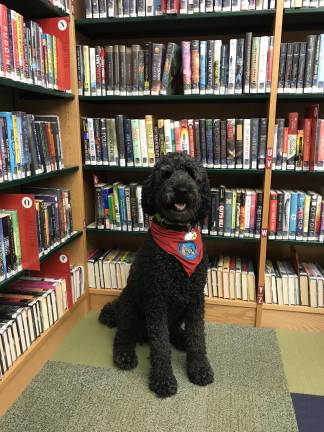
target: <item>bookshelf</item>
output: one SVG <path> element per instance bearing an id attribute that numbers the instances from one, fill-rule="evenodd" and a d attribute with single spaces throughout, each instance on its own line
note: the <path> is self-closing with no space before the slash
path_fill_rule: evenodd
<path id="1" fill-rule="evenodd" d="M 212 112 L 226 119 L 228 112 L 236 113 L 240 116 L 263 115 L 268 117 L 267 149 L 271 150 L 273 146 L 275 121 L 278 109 L 288 112 L 288 106 L 298 106 L 311 101 L 322 102 L 324 94 L 277 94 L 280 44 L 297 23 L 300 29 L 320 31 L 324 16 L 324 8 L 314 9 L 293 9 L 283 10 L 283 0 L 277 0 L 277 10 L 211 13 L 183 16 L 172 16 L 94 20 L 84 19 L 83 0 L 74 0 L 74 14 L 70 15 L 71 94 L 43 88 L 0 78 L 1 96 L 0 106 L 2 110 L 18 110 L 42 114 L 55 114 L 59 115 L 63 146 L 65 170 L 0 184 L 0 193 L 9 190 L 19 191 L 20 186 L 27 183 L 48 186 L 62 186 L 71 189 L 74 228 L 78 233 L 58 248 L 69 254 L 72 264 L 83 264 L 86 270 L 86 254 L 96 247 L 106 248 L 117 243 L 135 250 L 142 243 L 145 233 L 98 230 L 90 224 L 94 221 L 94 195 L 92 175 L 113 176 L 117 179 L 128 181 L 137 177 L 142 178 L 149 172 L 150 168 L 131 168 L 84 165 L 82 159 L 80 127 L 80 116 L 94 116 L 98 113 L 107 114 L 143 114 L 167 111 L 171 116 L 184 111 L 198 117 Z M 262 95 L 217 95 L 129 96 L 78 96 L 76 53 L 76 44 L 91 40 L 99 44 L 106 40 L 157 38 L 168 33 L 168 38 L 185 37 L 191 34 L 209 36 L 214 34 L 215 25 L 221 34 L 236 34 L 251 30 L 260 34 L 268 32 L 274 35 L 273 70 L 271 93 Z M 263 235 L 260 239 L 205 236 L 207 247 L 211 254 L 226 250 L 230 253 L 248 254 L 255 259 L 257 273 L 257 302 L 249 302 L 212 298 L 206 298 L 206 319 L 222 323 L 230 323 L 261 327 L 278 327 L 311 331 L 324 331 L 324 310 L 307 307 L 262 304 L 265 262 L 268 255 L 278 257 L 289 256 L 292 247 L 297 247 L 303 258 L 312 257 L 322 262 L 321 249 L 324 245 L 316 242 L 304 242 L 269 240 Z M 78 320 L 89 310 L 98 310 L 107 302 L 120 295 L 120 290 L 90 289 L 86 288 L 86 292 L 68 313 L 36 341 L 33 345 L 13 366 L 0 384 L 0 415 L 13 402 L 48 358 L 60 341 Z M 263 188 L 262 228 L 267 229 L 270 190 L 273 185 L 293 185 L 296 180 L 315 186 L 322 181 L 323 173 L 288 172 L 270 170 L 208 169 L 213 184 L 245 184 Z M 4 3 L 31 18 L 62 16 L 61 11 L 53 7 L 45 0 L 33 0 L 33 8 L 18 9 L 25 2 L 10 0 Z"/>

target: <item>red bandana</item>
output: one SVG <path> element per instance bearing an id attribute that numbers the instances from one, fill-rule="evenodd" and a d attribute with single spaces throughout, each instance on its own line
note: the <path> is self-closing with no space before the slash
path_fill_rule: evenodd
<path id="1" fill-rule="evenodd" d="M 196 225 L 190 232 L 178 231 L 172 230 L 161 226 L 152 220 L 150 228 L 153 239 L 158 246 L 168 253 L 176 257 L 180 262 L 189 276 L 193 273 L 198 265 L 201 261 L 203 256 L 203 247 L 201 234 Z"/>

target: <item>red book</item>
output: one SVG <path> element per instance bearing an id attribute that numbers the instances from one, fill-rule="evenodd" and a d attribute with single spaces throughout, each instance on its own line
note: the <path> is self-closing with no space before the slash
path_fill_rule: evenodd
<path id="1" fill-rule="evenodd" d="M 313 104 L 308 108 L 307 117 L 311 119 L 311 141 L 309 157 L 309 164 L 310 170 L 314 170 L 315 168 L 316 162 L 315 158 L 317 134 L 317 121 L 319 113 L 319 104 Z"/>
<path id="2" fill-rule="evenodd" d="M 19 226 L 19 234 L 21 247 L 22 263 L 23 269 L 34 270 L 39 270 L 40 266 L 38 244 L 38 238 L 34 195 L 26 194 L 1 194 L 1 208 L 9 210 L 17 210 Z"/>
<path id="3" fill-rule="evenodd" d="M 11 36 L 12 34 L 11 43 L 13 48 L 14 66 L 14 73 L 13 78 L 16 79 L 20 79 L 19 67 L 18 48 L 18 44 L 17 23 L 17 12 L 13 11 L 14 10 L 9 10 L 8 12 L 10 11 L 10 18 Z M 8 22 L 9 20 L 9 15 L 8 17 Z"/>
<path id="4" fill-rule="evenodd" d="M 176 142 L 176 152 L 180 152 L 182 151 L 181 144 L 181 132 L 180 123 L 179 121 L 175 121 L 174 124 L 175 144 Z"/>
<path id="5" fill-rule="evenodd" d="M 189 138 L 188 123 L 186 119 L 180 121 L 180 125 L 181 129 L 180 134 L 180 142 L 181 150 L 189 154 Z"/>
<path id="6" fill-rule="evenodd" d="M 8 23 L 8 10 L 4 4 L 0 4 L 0 22 L 1 44 L 0 48 L 1 50 L 1 55 L 2 59 L 1 63 L 0 76 L 3 76 L 7 78 L 11 78 L 12 76 L 13 66 L 11 61 L 10 50 L 10 43 Z"/>
<path id="7" fill-rule="evenodd" d="M 288 127 L 284 127 L 283 142 L 283 146 L 282 155 L 283 159 L 282 164 L 282 169 L 285 170 L 287 169 L 287 162 L 288 144 Z"/>
<path id="8" fill-rule="evenodd" d="M 254 237 L 255 226 L 256 212 L 256 201 L 257 195 L 256 191 L 253 191 L 251 195 L 251 201 L 250 214 L 249 229 L 250 235 L 251 233 Z"/>
<path id="9" fill-rule="evenodd" d="M 296 152 L 297 144 L 298 122 L 298 113 L 296 112 L 291 112 L 293 113 L 289 113 L 288 132 L 288 138 L 287 159 L 287 169 L 294 169 L 295 167 Z"/>
<path id="10" fill-rule="evenodd" d="M 277 200 L 277 192 L 271 190 L 270 195 L 269 216 L 268 232 L 269 238 L 274 238 L 276 233 L 277 212 L 278 201 Z"/>
<path id="11" fill-rule="evenodd" d="M 324 169 L 324 119 L 320 119 L 319 122 L 320 122 L 319 127 L 318 147 L 317 158 L 316 163 L 317 161 L 317 169 L 321 171 L 323 171 Z"/>
<path id="12" fill-rule="evenodd" d="M 188 120 L 188 124 L 189 140 L 189 155 L 193 158 L 195 158 L 195 138 L 194 125 L 194 121 L 192 120 Z"/>
<path id="13" fill-rule="evenodd" d="M 161 7 L 162 15 L 166 14 L 167 12 L 167 0 L 162 0 L 161 3 Z"/>
<path id="14" fill-rule="evenodd" d="M 102 95 L 105 95 L 106 93 L 106 84 L 105 67 L 105 61 L 104 57 L 105 57 L 104 49 L 105 48 L 101 47 L 100 54 L 101 76 L 101 83 Z"/>
<path id="15" fill-rule="evenodd" d="M 310 155 L 311 139 L 311 127 L 312 123 L 311 119 L 304 119 L 304 138 L 303 159 L 303 170 L 308 171 L 309 169 L 309 159 Z"/>
<path id="16" fill-rule="evenodd" d="M 68 308 L 71 309 L 73 305 L 72 288 L 70 270 L 70 266 L 69 255 L 62 253 L 56 253 L 46 259 L 43 263 L 42 261 L 40 271 L 32 273 L 32 276 L 48 278 L 56 278 L 65 279 L 66 283 L 67 295 Z"/>
<path id="17" fill-rule="evenodd" d="M 57 56 L 57 82 L 58 90 L 71 92 L 70 71 L 70 49 L 69 40 L 70 22 L 69 17 L 60 17 L 58 18 L 49 18 L 37 20 L 37 22 L 43 30 L 43 32 L 52 35 L 56 36 Z"/>

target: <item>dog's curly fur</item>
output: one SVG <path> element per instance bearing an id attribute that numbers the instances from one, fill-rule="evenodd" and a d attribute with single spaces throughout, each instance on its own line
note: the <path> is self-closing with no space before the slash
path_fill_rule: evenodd
<path id="1" fill-rule="evenodd" d="M 105 305 L 100 314 L 99 321 L 111 327 L 117 327 L 113 353 L 114 362 L 120 369 L 131 369 L 137 366 L 136 343 L 148 341 L 150 345 L 151 355 L 150 389 L 160 397 L 171 396 L 177 392 L 177 382 L 172 370 L 170 342 L 179 350 L 185 350 L 187 355 L 187 373 L 191 382 L 203 386 L 213 382 L 213 371 L 207 358 L 204 329 L 204 288 L 207 272 L 207 255 L 205 249 L 202 260 L 190 278 L 177 259 L 160 248 L 154 241 L 150 232 L 148 232 L 144 245 L 138 252 L 131 268 L 126 287 L 117 300 L 110 304 Z M 181 230 L 185 230 L 189 225 L 194 226 L 207 215 L 209 206 L 209 184 L 206 171 L 200 164 L 184 154 L 171 153 L 158 160 L 151 175 L 144 182 L 142 192 L 142 205 L 144 212 L 153 215 L 157 213 Z M 180 211 L 175 208 L 175 203 L 186 203 L 185 209 Z"/>

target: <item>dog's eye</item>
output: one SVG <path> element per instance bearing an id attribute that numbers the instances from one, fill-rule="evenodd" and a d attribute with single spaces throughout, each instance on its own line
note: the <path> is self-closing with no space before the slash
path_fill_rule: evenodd
<path id="1" fill-rule="evenodd" d="M 187 171 L 190 176 L 194 179 L 195 179 L 195 173 L 193 169 L 191 168 L 187 168 Z"/>
<path id="2" fill-rule="evenodd" d="M 170 176 L 171 178 L 172 173 L 171 169 L 165 168 L 164 167 L 161 171 L 162 177 L 165 179 L 169 178 Z"/>

